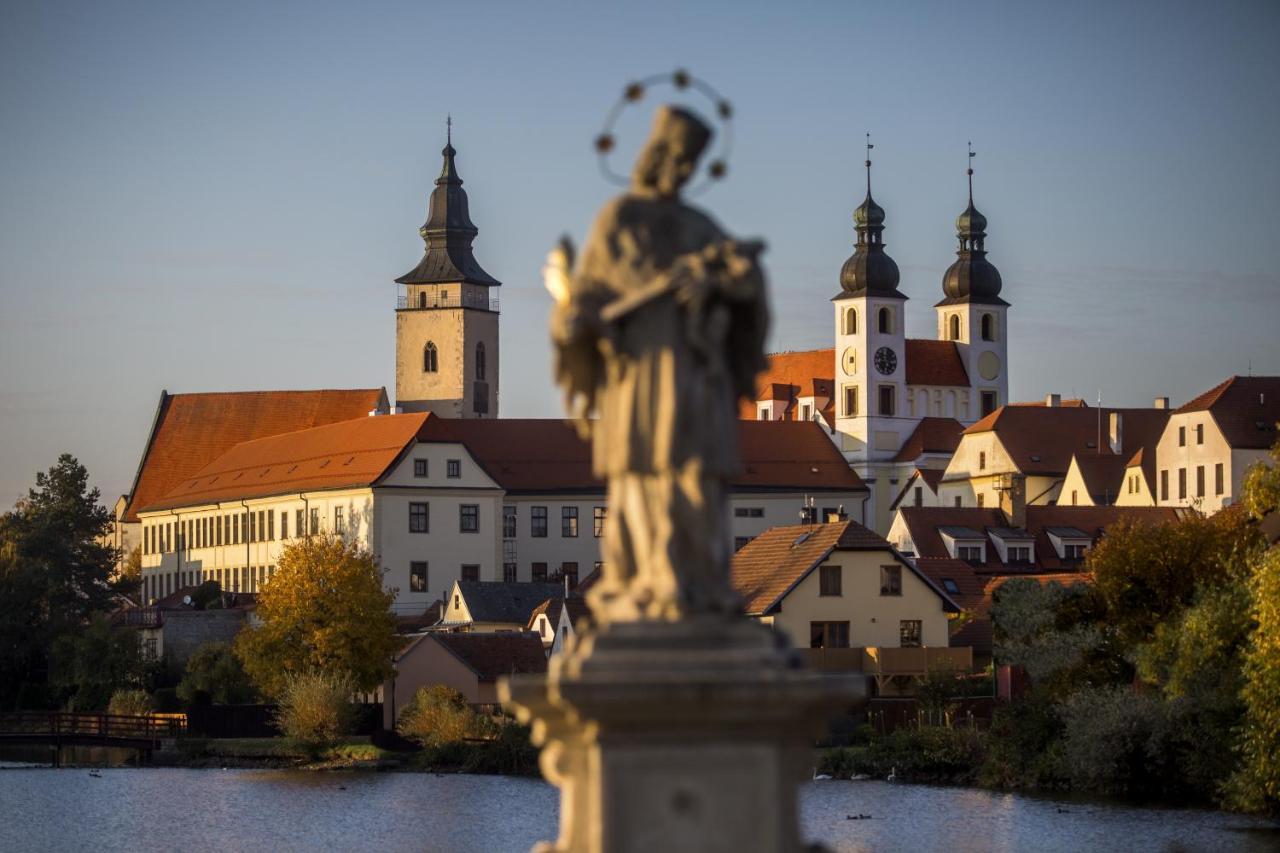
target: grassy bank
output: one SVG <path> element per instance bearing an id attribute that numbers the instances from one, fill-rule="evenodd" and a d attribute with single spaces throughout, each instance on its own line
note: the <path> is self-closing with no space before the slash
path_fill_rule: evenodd
<path id="1" fill-rule="evenodd" d="M 156 765 L 202 768 L 242 767 L 263 768 L 348 769 L 391 769 L 403 763 L 405 754 L 388 751 L 373 745 L 368 737 L 349 737 L 332 746 L 313 753 L 287 738 L 230 738 L 222 739 L 186 738 L 177 741 L 174 749 L 155 753 L 152 761 Z"/>
<path id="2" fill-rule="evenodd" d="M 320 770 L 355 769 L 431 772 L 457 772 L 514 775 L 537 775 L 537 751 L 524 739 L 498 737 L 494 740 L 453 742 L 416 751 L 393 751 L 376 746 L 366 737 L 346 737 L 335 745 L 312 753 L 288 737 L 270 738 L 232 738 L 224 739 L 186 738 L 177 741 L 174 749 L 154 753 L 152 765 L 197 768 L 268 768 Z"/>

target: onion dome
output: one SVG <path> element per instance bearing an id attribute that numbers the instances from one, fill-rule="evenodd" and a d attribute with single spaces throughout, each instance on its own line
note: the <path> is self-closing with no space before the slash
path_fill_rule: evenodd
<path id="1" fill-rule="evenodd" d="M 972 193 L 972 168 L 969 168 L 969 204 L 956 221 L 958 243 L 957 260 L 944 272 L 943 282 L 944 300 L 938 305 L 969 303 L 1004 305 L 1009 304 L 999 297 L 1002 286 L 1000 272 L 986 259 L 985 244 L 987 218 L 974 207 Z"/>
<path id="2" fill-rule="evenodd" d="M 854 212 L 853 218 L 857 235 L 854 254 L 842 265 L 840 276 L 841 293 L 835 298 L 841 298 L 872 295 L 907 298 L 897 290 L 900 274 L 896 262 L 884 252 L 882 239 L 886 211 L 874 201 L 871 193 L 870 174 L 871 162 L 869 158 L 865 162 L 867 173 L 867 192 L 865 200 Z"/>
<path id="3" fill-rule="evenodd" d="M 427 222 L 418 230 L 426 245 L 424 257 L 414 269 L 395 280 L 401 284 L 467 283 L 496 287 L 501 283 L 488 274 L 474 258 L 472 244 L 479 231 L 469 218 L 468 200 L 455 164 L 456 149 L 451 145 L 451 126 L 446 145 L 442 150 L 443 166 L 430 197 Z"/>

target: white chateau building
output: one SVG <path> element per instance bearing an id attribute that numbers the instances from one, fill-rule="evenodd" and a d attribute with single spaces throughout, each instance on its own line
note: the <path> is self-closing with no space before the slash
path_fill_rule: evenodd
<path id="1" fill-rule="evenodd" d="M 1009 305 L 1000 295 L 1002 284 L 998 270 L 985 258 L 986 218 L 973 206 L 971 168 L 968 206 L 957 220 L 958 257 L 943 277 L 943 299 L 936 304 L 936 339 L 907 339 L 904 333 L 904 304 L 908 297 L 899 290 L 899 269 L 883 246 L 885 211 L 871 197 L 870 163 L 867 159 L 867 195 L 853 215 L 857 236 L 854 253 L 840 269 L 841 290 L 833 299 L 834 347 L 822 350 L 774 354 L 762 379 L 755 412 L 743 415 L 763 420 L 817 420 L 825 423 L 833 441 L 870 489 L 866 524 L 885 533 L 892 519 L 891 506 L 916 468 L 943 468 L 958 442 L 962 429 L 1008 403 L 1007 316 Z"/>

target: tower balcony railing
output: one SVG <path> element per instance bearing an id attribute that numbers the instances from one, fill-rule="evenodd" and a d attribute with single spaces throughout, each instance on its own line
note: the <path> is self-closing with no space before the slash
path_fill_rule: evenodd
<path id="1" fill-rule="evenodd" d="M 500 302 L 498 297 L 479 294 L 469 291 L 460 292 L 455 288 L 444 294 L 419 293 L 415 298 L 403 294 L 397 295 L 396 310 L 422 310 L 446 308 L 471 308 L 499 313 Z"/>

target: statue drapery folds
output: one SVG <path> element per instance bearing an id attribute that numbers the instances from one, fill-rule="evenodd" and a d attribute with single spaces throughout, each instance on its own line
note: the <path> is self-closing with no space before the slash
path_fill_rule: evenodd
<path id="1" fill-rule="evenodd" d="M 633 171 L 630 190 L 607 203 L 595 221 L 576 267 L 567 242 L 550 256 L 545 278 L 556 302 L 552 318 L 557 380 L 565 393 L 569 415 L 592 442 L 594 471 L 608 480 L 609 500 L 601 578 L 591 591 L 593 611 L 601 623 L 647 619 L 672 620 L 693 613 L 732 612 L 738 606 L 727 579 L 731 548 L 728 518 L 728 482 L 738 468 L 736 417 L 739 397 L 754 395 L 756 375 L 765 367 L 764 343 L 768 322 L 760 242 L 733 240 L 706 214 L 685 204 L 679 196 L 711 137 L 711 130 L 692 111 L 663 106 Z"/>

